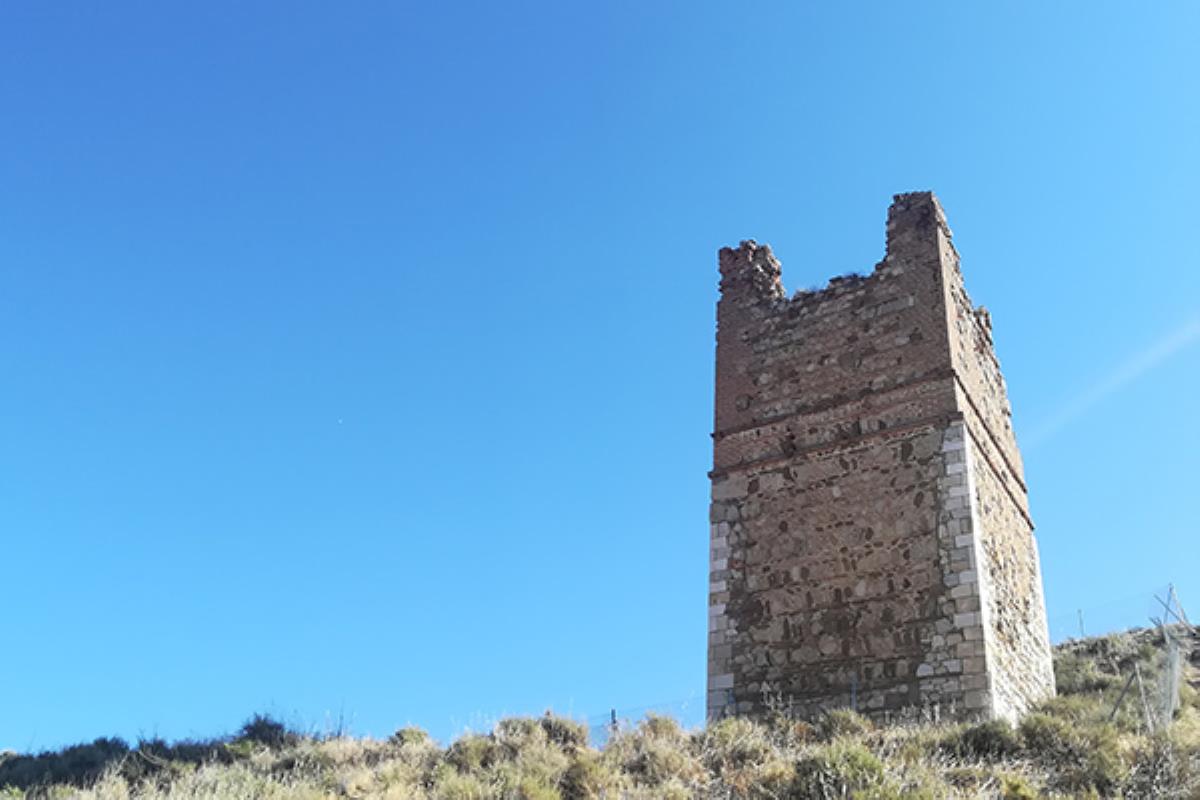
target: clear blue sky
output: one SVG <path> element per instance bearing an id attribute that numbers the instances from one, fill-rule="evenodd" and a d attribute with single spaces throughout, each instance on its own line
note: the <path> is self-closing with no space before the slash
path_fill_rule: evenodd
<path id="1" fill-rule="evenodd" d="M 717 248 L 751 236 L 775 246 L 790 290 L 870 267 L 882 256 L 885 211 L 893 192 L 934 188 L 948 211 L 974 300 L 990 307 L 1026 459 L 1055 639 L 1077 631 L 1079 608 L 1090 632 L 1146 622 L 1153 593 L 1172 581 L 1200 617 L 1196 503 L 1200 458 L 1200 276 L 1195 238 L 1200 211 L 1200 7 L 1193 3 L 754 3 L 13 2 L 0 7 L 0 609 L 0 748 L 33 749 L 104 735 L 214 736 L 262 709 L 313 727 L 341 714 L 357 733 L 383 735 L 409 721 L 445 737 L 498 715 L 555 709 L 584 716 L 701 696 L 705 665 L 707 506 Z"/>

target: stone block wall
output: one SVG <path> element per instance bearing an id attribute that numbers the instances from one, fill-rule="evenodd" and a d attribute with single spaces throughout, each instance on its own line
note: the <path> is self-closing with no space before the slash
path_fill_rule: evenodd
<path id="1" fill-rule="evenodd" d="M 710 716 L 756 712 L 780 702 L 799 715 L 850 705 L 877 716 L 922 706 L 965 717 L 1013 716 L 1053 690 L 1035 543 L 1005 389 L 991 346 L 990 319 L 969 303 L 944 215 L 932 193 L 898 195 L 888 214 L 887 256 L 870 275 L 835 278 L 823 291 L 785 295 L 780 266 L 768 247 L 749 242 L 721 251 L 711 528 L 708 707 Z"/>

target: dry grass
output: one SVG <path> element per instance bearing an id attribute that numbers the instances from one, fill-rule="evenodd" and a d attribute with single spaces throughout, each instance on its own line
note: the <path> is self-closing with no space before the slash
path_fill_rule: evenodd
<path id="1" fill-rule="evenodd" d="M 599 749 L 589 746 L 585 728 L 572 720 L 551 716 L 502 720 L 491 733 L 464 736 L 444 749 L 415 727 L 403 729 L 387 740 L 302 736 L 269 719 L 256 716 L 234 737 L 208 742 L 143 742 L 133 749 L 114 739 L 40 755 L 0 757 L 0 797 L 79 798 L 99 800 L 374 798 L 400 800 L 580 800 L 587 798 L 696 798 L 764 800 L 791 798 L 981 798 L 1093 797 L 1200 798 L 1200 699 L 1189 689 L 1170 732 L 1148 734 L 1136 706 L 1107 721 L 1123 667 L 1137 661 L 1151 674 L 1160 655 L 1141 638 L 1131 636 L 1069 644 L 1059 649 L 1057 665 L 1062 694 L 1012 728 L 1004 723 L 876 726 L 846 710 L 816 721 L 726 719 L 698 731 L 684 731 L 672 719 L 651 716 Z"/>

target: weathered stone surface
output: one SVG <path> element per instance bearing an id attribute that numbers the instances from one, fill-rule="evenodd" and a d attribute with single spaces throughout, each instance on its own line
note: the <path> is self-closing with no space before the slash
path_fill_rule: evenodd
<path id="1" fill-rule="evenodd" d="M 1014 717 L 1054 690 L 1037 551 L 1003 377 L 993 351 L 990 315 L 970 303 L 944 214 L 931 192 L 897 195 L 888 213 L 886 257 L 869 276 L 837 277 L 824 290 L 785 296 L 779 263 L 767 246 L 748 241 L 720 252 L 710 578 L 709 714 L 755 713 L 781 701 L 801 715 L 850 704 L 879 717 L 915 707 L 936 707 L 943 717 Z"/>

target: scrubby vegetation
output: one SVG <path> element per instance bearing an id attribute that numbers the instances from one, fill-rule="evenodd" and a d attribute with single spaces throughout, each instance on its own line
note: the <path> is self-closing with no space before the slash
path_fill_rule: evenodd
<path id="1" fill-rule="evenodd" d="M 203 742 L 142 741 L 133 746 L 111 738 L 50 753 L 0 756 L 0 797 L 73 798 L 104 800 L 198 798 L 374 798 L 438 800 L 582 800 L 586 798 L 860 798 L 864 800 L 967 797 L 1009 798 L 1072 797 L 1200 798 L 1200 699 L 1187 685 L 1170 729 L 1148 731 L 1144 703 L 1126 701 L 1114 717 L 1111 711 L 1134 662 L 1150 683 L 1155 682 L 1162 657 L 1151 636 L 1127 634 L 1066 644 L 1055 655 L 1060 694 L 1013 727 L 1005 723 L 876 725 L 850 711 L 837 711 L 819 720 L 801 721 L 780 716 L 769 720 L 726 719 L 698 731 L 686 731 L 670 718 L 651 716 L 614 736 L 603 748 L 591 747 L 583 724 L 554 715 L 501 720 L 490 733 L 469 734 L 442 748 L 420 729 L 403 728 L 385 741 L 305 735 L 258 715 L 230 738 Z"/>

